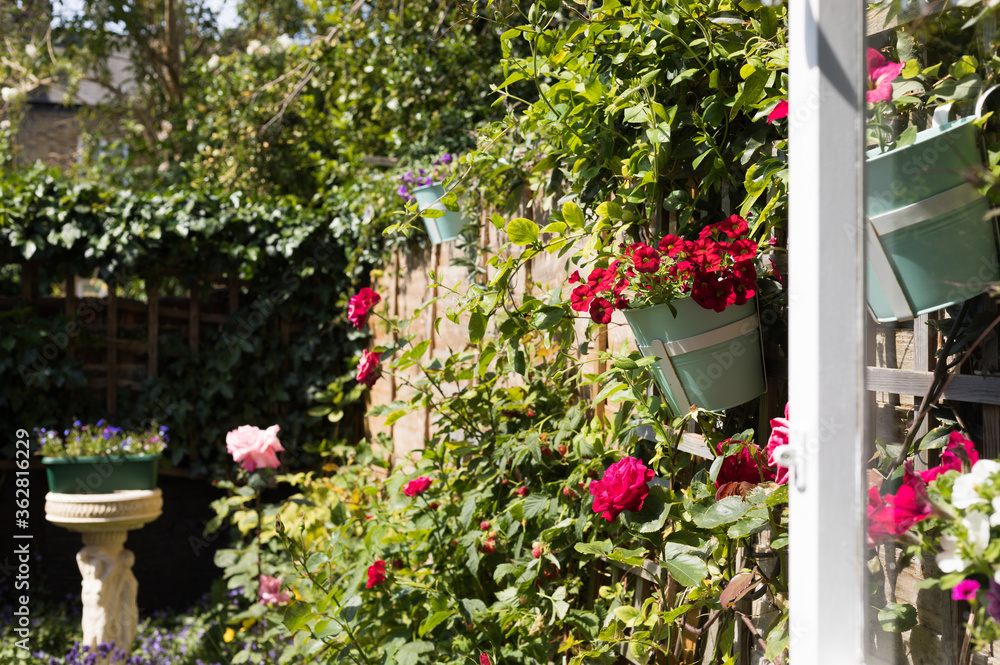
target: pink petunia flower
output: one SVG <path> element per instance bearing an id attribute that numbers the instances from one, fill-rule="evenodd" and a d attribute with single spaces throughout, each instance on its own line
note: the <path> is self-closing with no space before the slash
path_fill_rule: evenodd
<path id="1" fill-rule="evenodd" d="M 888 62 L 881 53 L 870 47 L 867 51 L 868 89 L 866 93 L 866 102 L 873 103 L 892 100 L 892 82 L 898 77 L 905 65 L 901 63 Z"/>

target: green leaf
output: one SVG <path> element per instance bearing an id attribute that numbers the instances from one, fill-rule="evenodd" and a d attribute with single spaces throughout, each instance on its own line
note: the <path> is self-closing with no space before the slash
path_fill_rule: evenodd
<path id="1" fill-rule="evenodd" d="M 310 555 L 306 562 L 305 567 L 307 572 L 313 572 L 320 566 L 329 560 L 327 555 L 323 552 L 315 552 Z"/>
<path id="2" fill-rule="evenodd" d="M 704 578 L 708 576 L 708 568 L 706 562 L 691 553 L 696 550 L 690 546 L 676 542 L 667 542 L 664 547 L 664 554 L 661 563 L 680 584 L 690 587 L 698 586 Z"/>
<path id="3" fill-rule="evenodd" d="M 545 306 L 538 309 L 532 318 L 532 323 L 537 329 L 546 330 L 556 326 L 563 318 L 565 314 L 565 309 L 561 307 Z"/>
<path id="4" fill-rule="evenodd" d="M 711 506 L 707 511 L 694 519 L 698 527 L 709 529 L 734 522 L 742 517 L 752 506 L 740 496 L 729 496 Z"/>
<path id="5" fill-rule="evenodd" d="M 523 500 L 523 512 L 524 518 L 529 519 L 541 514 L 546 508 L 548 503 L 548 498 L 543 494 L 538 493 L 536 494 L 530 494 Z"/>
<path id="6" fill-rule="evenodd" d="M 456 613 L 456 609 L 451 609 L 438 611 L 424 619 L 419 626 L 418 636 L 422 637 L 444 621 Z"/>
<path id="7" fill-rule="evenodd" d="M 604 540 L 602 541 L 589 542 L 581 543 L 579 542 L 574 545 L 574 549 L 581 554 L 588 554 L 596 556 L 606 556 L 610 554 L 614 548 L 610 540 Z"/>
<path id="8" fill-rule="evenodd" d="M 396 663 L 399 665 L 417 665 L 420 659 L 421 654 L 427 653 L 434 650 L 434 644 L 424 641 L 415 641 L 406 644 L 399 648 L 395 654 Z"/>
<path id="9" fill-rule="evenodd" d="M 469 324 L 469 339 L 472 344 L 477 344 L 482 341 L 485 335 L 487 327 L 487 319 L 480 311 L 476 310 L 471 313 Z"/>
<path id="10" fill-rule="evenodd" d="M 582 228 L 585 224 L 585 218 L 582 209 L 574 201 L 568 201 L 563 204 L 562 211 L 564 220 L 570 229 L 577 230 Z"/>
<path id="11" fill-rule="evenodd" d="M 614 609 L 614 613 L 617 619 L 627 624 L 628 625 L 640 615 L 640 610 L 632 606 L 620 606 Z"/>
<path id="12" fill-rule="evenodd" d="M 937 449 L 944 448 L 947 444 L 949 440 L 951 432 L 955 430 L 953 426 L 938 427 L 928 432 L 920 441 L 918 449 L 921 450 Z"/>
<path id="13" fill-rule="evenodd" d="M 878 620 L 884 631 L 901 633 L 911 629 L 917 624 L 917 610 L 913 605 L 906 603 L 888 603 L 885 607 L 879 610 L 878 615 Z"/>
<path id="14" fill-rule="evenodd" d="M 778 659 L 787 648 L 789 639 L 788 630 L 788 618 L 787 615 L 771 629 L 767 636 L 765 654 L 767 660 L 772 662 Z"/>
<path id="15" fill-rule="evenodd" d="M 312 611 L 312 604 L 302 601 L 295 601 L 286 608 L 284 615 L 284 624 L 292 632 L 299 630 L 306 626 L 308 622 L 316 616 Z"/>
<path id="16" fill-rule="evenodd" d="M 531 244 L 537 241 L 540 232 L 538 226 L 531 220 L 524 218 L 514 218 L 508 225 L 506 231 L 512 243 L 521 246 Z"/>

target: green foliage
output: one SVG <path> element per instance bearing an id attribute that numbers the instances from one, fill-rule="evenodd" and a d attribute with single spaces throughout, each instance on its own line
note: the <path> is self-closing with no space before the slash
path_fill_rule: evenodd
<path id="1" fill-rule="evenodd" d="M 229 466 L 223 443 L 226 432 L 244 423 L 261 423 L 262 415 L 281 425 L 282 440 L 299 465 L 314 459 L 302 449 L 307 441 L 313 451 L 354 434 L 360 413 L 348 406 L 359 398 L 356 391 L 340 392 L 336 407 L 354 414 L 335 424 L 308 414 L 316 396 L 350 373 L 363 344 L 362 333 L 353 332 L 344 315 L 348 297 L 368 279 L 368 270 L 386 251 L 380 235 L 395 204 L 392 179 L 371 179 L 364 187 L 370 198 L 356 200 L 357 184 L 347 185 L 312 209 L 291 198 L 253 200 L 236 191 L 224 195 L 178 187 L 154 194 L 61 179 L 55 172 L 37 171 L 0 182 L 0 250 L 13 259 L 39 261 L 47 278 L 59 285 L 68 273 L 87 276 L 96 272 L 108 283 L 141 295 L 149 284 L 159 284 L 162 296 L 197 288 L 203 302 L 212 300 L 211 282 L 225 275 L 238 276 L 244 287 L 240 308 L 225 326 L 203 326 L 197 353 L 181 337 L 161 335 L 158 377 L 147 379 L 141 392 L 120 389 L 118 425 L 129 427 L 154 418 L 171 429 L 172 442 L 166 453 L 173 462 L 203 473 L 211 468 L 220 473 Z M 102 391 L 86 390 L 81 361 L 67 358 L 69 345 L 104 346 L 102 338 L 82 326 L 101 317 L 106 300 L 81 300 L 76 320 L 34 318 L 27 309 L 3 313 L 10 334 L 4 337 L 0 373 L 6 379 L 0 405 L 10 420 L 29 419 L 40 427 L 63 429 L 73 421 L 106 419 Z M 297 324 L 286 345 L 282 339 L 281 321 Z"/>

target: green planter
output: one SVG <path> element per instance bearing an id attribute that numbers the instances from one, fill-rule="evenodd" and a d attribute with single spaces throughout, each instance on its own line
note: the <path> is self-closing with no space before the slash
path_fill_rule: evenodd
<path id="1" fill-rule="evenodd" d="M 465 224 L 465 219 L 461 213 L 449 210 L 440 202 L 440 198 L 444 196 L 445 190 L 439 183 L 418 188 L 411 193 L 417 202 L 419 210 L 434 209 L 445 212 L 443 217 L 422 217 L 428 235 L 432 243 L 436 245 L 456 239 L 460 234 Z"/>
<path id="2" fill-rule="evenodd" d="M 720 313 L 702 308 L 689 297 L 672 302 L 678 314 L 675 319 L 667 305 L 623 311 L 643 355 L 658 355 L 662 361 L 649 367 L 656 384 L 676 415 L 686 414 L 691 405 L 714 411 L 734 407 L 757 397 L 766 390 L 759 323 L 754 300 L 739 306 L 731 306 Z"/>
<path id="3" fill-rule="evenodd" d="M 867 158 L 866 293 L 869 307 L 875 319 L 881 322 L 907 320 L 971 298 L 986 291 L 990 282 L 1000 281 L 1000 270 L 993 219 L 987 218 L 989 203 L 966 179 L 971 170 L 982 163 L 974 115 L 918 132 L 915 143 L 884 153 L 870 151 Z"/>
<path id="4" fill-rule="evenodd" d="M 124 490 L 151 490 L 157 487 L 157 468 L 160 455 L 127 455 L 119 457 L 106 456 L 69 458 L 43 457 L 42 462 L 45 467 L 50 492 L 76 494 L 101 494 Z"/>

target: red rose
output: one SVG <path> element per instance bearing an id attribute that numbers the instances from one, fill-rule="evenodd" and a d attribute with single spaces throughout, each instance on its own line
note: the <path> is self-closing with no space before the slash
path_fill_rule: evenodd
<path id="1" fill-rule="evenodd" d="M 433 481 L 429 478 L 421 476 L 411 481 L 404 486 L 403 493 L 409 497 L 413 497 L 422 493 L 430 486 Z"/>
<path id="2" fill-rule="evenodd" d="M 385 582 L 386 576 L 385 571 L 386 565 L 384 560 L 378 559 L 368 569 L 367 573 L 368 579 L 366 584 L 366 588 L 370 589 Z"/>
<path id="3" fill-rule="evenodd" d="M 363 353 L 362 357 L 357 366 L 357 380 L 369 388 L 371 388 L 380 377 L 380 355 L 365 349 Z"/>
<path id="4" fill-rule="evenodd" d="M 353 324 L 356 329 L 362 329 L 366 324 L 372 307 L 381 301 L 380 297 L 376 292 L 366 286 L 357 294 L 350 298 L 348 306 L 348 319 Z"/>
<path id="5" fill-rule="evenodd" d="M 626 457 L 608 467 L 600 481 L 591 481 L 590 492 L 594 497 L 593 510 L 607 520 L 612 522 L 623 510 L 640 511 L 644 501 L 649 492 L 647 483 L 655 476 L 654 471 L 646 467 L 641 460 L 631 457 Z"/>
<path id="6" fill-rule="evenodd" d="M 767 466 L 765 453 L 752 443 L 748 443 L 736 453 L 725 458 L 719 471 L 716 481 L 716 488 L 731 482 L 747 482 L 755 485 L 761 482 L 774 479 L 774 471 Z M 718 446 L 718 453 L 722 454 L 725 444 L 731 441 L 722 441 Z"/>

